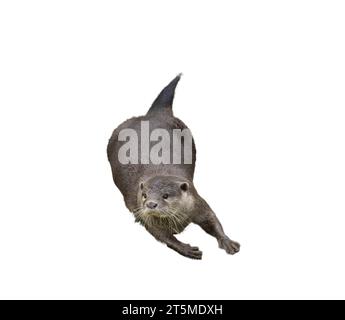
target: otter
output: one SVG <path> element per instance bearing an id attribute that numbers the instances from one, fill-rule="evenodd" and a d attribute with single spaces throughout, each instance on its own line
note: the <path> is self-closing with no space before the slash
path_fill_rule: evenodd
<path id="1" fill-rule="evenodd" d="M 147 122 L 150 126 L 149 130 L 151 134 L 156 129 L 164 129 L 173 138 L 175 130 L 189 130 L 187 126 L 179 119 L 174 116 L 172 108 L 176 87 L 181 77 L 180 73 L 161 91 L 145 115 L 131 118 L 124 122 L 115 129 L 109 141 L 107 149 L 108 159 L 110 163 L 114 182 L 123 195 L 126 206 L 134 215 L 136 221 L 143 225 L 152 236 L 183 256 L 194 259 L 202 259 L 202 253 L 198 247 L 189 245 L 178 240 L 175 235 L 180 233 L 191 223 L 197 224 L 206 232 L 217 239 L 219 247 L 223 249 L 229 254 L 234 254 L 240 251 L 240 245 L 226 235 L 216 215 L 208 204 L 198 193 L 193 183 L 196 158 L 196 150 L 193 136 L 190 141 L 191 161 L 176 161 L 172 163 L 152 161 L 152 159 L 139 163 L 135 161 L 120 161 L 119 152 L 128 141 L 121 136 L 121 132 L 129 132 L 142 133 L 142 123 Z M 145 138 L 140 134 L 134 139 L 139 146 L 143 146 Z M 140 160 L 144 150 L 127 150 L 136 154 Z M 186 153 L 185 149 L 187 141 L 184 136 L 179 146 Z M 153 147 L 155 141 L 146 141 L 149 147 Z M 173 145 L 168 156 L 176 152 Z"/>

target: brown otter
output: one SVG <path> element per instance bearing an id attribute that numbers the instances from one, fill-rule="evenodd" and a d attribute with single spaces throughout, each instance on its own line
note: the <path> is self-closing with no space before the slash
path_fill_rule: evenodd
<path id="1" fill-rule="evenodd" d="M 173 141 L 174 131 L 188 129 L 184 123 L 173 115 L 172 108 L 175 90 L 181 75 L 177 75 L 161 92 L 155 100 L 146 115 L 129 119 L 115 129 L 109 141 L 107 152 L 112 171 L 114 182 L 123 195 L 127 208 L 134 214 L 136 221 L 140 223 L 157 239 L 184 256 L 195 259 L 201 259 L 202 253 L 199 249 L 179 241 L 174 235 L 183 231 L 191 222 L 197 224 L 205 231 L 216 238 L 220 247 L 230 254 L 236 254 L 241 246 L 226 236 L 220 223 L 215 214 L 206 202 L 197 192 L 193 183 L 196 155 L 196 151 L 193 137 L 190 148 L 192 158 L 190 162 L 174 161 L 170 162 L 164 161 L 159 162 L 148 159 L 137 163 L 135 156 L 133 161 L 121 161 L 119 154 L 124 145 L 129 142 L 121 136 L 121 132 L 134 133 L 138 134 L 135 141 L 139 146 L 143 147 L 145 143 L 151 148 L 156 144 L 152 141 L 143 141 L 149 139 L 150 135 L 143 136 L 143 123 L 148 123 L 150 127 L 148 131 L 152 134 L 155 129 L 164 129 Z M 137 156 L 137 159 L 144 160 L 142 147 L 134 150 L 130 150 L 125 155 Z M 186 153 L 186 140 L 184 136 L 179 146 Z M 176 153 L 175 146 L 171 146 L 167 153 L 169 157 Z"/>

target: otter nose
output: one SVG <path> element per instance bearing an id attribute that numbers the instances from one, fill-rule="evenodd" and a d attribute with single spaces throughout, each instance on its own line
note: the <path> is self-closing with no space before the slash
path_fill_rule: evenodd
<path id="1" fill-rule="evenodd" d="M 158 204 L 156 202 L 150 201 L 146 203 L 146 206 L 151 209 L 152 209 L 156 208 Z"/>

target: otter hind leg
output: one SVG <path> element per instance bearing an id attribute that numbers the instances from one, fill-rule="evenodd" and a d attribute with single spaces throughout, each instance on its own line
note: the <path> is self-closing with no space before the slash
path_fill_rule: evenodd
<path id="1" fill-rule="evenodd" d="M 224 232 L 221 224 L 216 216 L 213 211 L 206 211 L 201 214 L 194 222 L 200 226 L 204 231 L 216 238 L 218 242 L 219 248 L 223 249 L 229 254 L 233 255 L 240 251 L 240 244 L 230 239 Z"/>

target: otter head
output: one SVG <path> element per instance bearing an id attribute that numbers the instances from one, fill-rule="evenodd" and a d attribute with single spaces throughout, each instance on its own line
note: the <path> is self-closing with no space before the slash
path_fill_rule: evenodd
<path id="1" fill-rule="evenodd" d="M 144 182 L 141 182 L 139 188 L 139 199 L 141 207 L 146 211 L 155 214 L 163 216 L 169 214 L 169 211 L 176 209 L 183 210 L 186 204 L 186 198 L 188 195 L 189 187 L 189 183 L 180 179 L 180 178 L 172 176 L 156 176 L 151 178 Z"/>
<path id="2" fill-rule="evenodd" d="M 189 182 L 178 177 L 172 176 L 156 176 L 149 179 L 144 182 L 140 182 L 138 190 L 138 205 L 139 209 L 137 213 L 137 219 L 146 224 L 161 223 L 179 231 L 179 226 L 183 227 L 188 220 L 188 214 L 185 213 L 192 208 L 193 202 L 193 198 L 190 192 L 191 186 Z"/>

